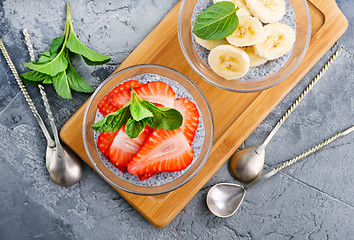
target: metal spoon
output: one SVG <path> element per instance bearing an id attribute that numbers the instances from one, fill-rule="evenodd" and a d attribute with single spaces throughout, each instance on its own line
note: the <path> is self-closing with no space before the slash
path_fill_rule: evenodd
<path id="1" fill-rule="evenodd" d="M 261 173 L 263 169 L 264 163 L 265 153 L 265 149 L 267 145 L 284 122 L 309 92 L 322 76 L 331 64 L 337 57 L 342 50 L 340 47 L 329 60 L 314 79 L 311 82 L 287 111 L 282 117 L 263 143 L 262 145 L 254 147 L 244 149 L 234 154 L 231 158 L 229 162 L 229 170 L 231 175 L 238 181 L 248 183 L 256 179 Z"/>
<path id="2" fill-rule="evenodd" d="M 46 167 L 53 181 L 57 184 L 63 186 L 68 187 L 73 185 L 81 179 L 82 175 L 82 166 L 76 154 L 73 153 L 70 149 L 65 146 L 65 148 L 61 145 L 59 137 L 57 128 L 55 122 L 44 87 L 40 84 L 37 85 L 40 91 L 48 117 L 50 121 L 51 128 L 53 132 L 55 143 L 55 147 L 50 157 L 46 157 Z M 23 32 L 28 50 L 31 58 L 31 61 L 35 61 L 35 57 L 33 47 L 27 30 L 23 28 Z"/>
<path id="3" fill-rule="evenodd" d="M 260 182 L 272 176 L 281 170 L 310 155 L 311 154 L 326 146 L 338 138 L 346 135 L 354 131 L 354 124 L 351 127 L 331 137 L 320 144 L 301 154 L 285 162 L 279 166 L 268 173 L 262 176 L 245 186 L 229 183 L 220 183 L 213 186 L 208 192 L 206 200 L 209 210 L 215 215 L 219 217 L 228 217 L 232 215 L 237 211 L 243 200 L 245 196 L 247 189 Z"/>

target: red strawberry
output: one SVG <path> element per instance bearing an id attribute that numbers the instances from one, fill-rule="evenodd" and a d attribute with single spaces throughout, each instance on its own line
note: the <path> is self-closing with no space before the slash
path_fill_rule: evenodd
<path id="1" fill-rule="evenodd" d="M 100 100 L 97 106 L 97 107 L 99 110 L 103 115 L 108 115 L 110 113 L 115 112 L 119 109 L 118 108 L 114 106 L 109 102 L 108 97 L 109 94 L 107 94 Z"/>
<path id="2" fill-rule="evenodd" d="M 97 143 L 97 146 L 98 148 L 104 156 L 108 158 L 109 154 L 109 150 L 113 141 L 116 136 L 118 132 L 118 130 L 114 132 L 103 132 L 99 135 Z"/>
<path id="3" fill-rule="evenodd" d="M 146 174 L 142 174 L 138 175 L 138 179 L 141 181 L 147 180 L 148 179 L 154 175 L 154 173 L 148 173 Z"/>
<path id="4" fill-rule="evenodd" d="M 161 104 L 167 107 L 173 107 L 174 103 L 175 93 L 169 85 L 163 82 L 159 81 L 154 81 L 156 82 L 151 82 L 144 85 L 135 89 L 136 92 L 141 99 L 151 102 Z"/>
<path id="5" fill-rule="evenodd" d="M 115 107 L 119 109 L 121 108 L 128 103 L 131 97 L 131 94 L 130 87 L 139 87 L 143 85 L 143 84 L 136 80 L 130 80 L 126 82 L 123 82 L 125 83 L 119 85 L 112 90 L 111 91 L 108 95 L 108 101 Z"/>
<path id="6" fill-rule="evenodd" d="M 183 122 L 180 128 L 188 141 L 190 145 L 191 144 L 194 138 L 196 129 L 197 129 L 199 121 L 199 112 L 197 108 L 194 103 L 189 100 L 185 98 L 181 98 L 183 99 L 177 99 L 174 104 L 175 109 L 176 109 L 182 114 L 183 118 Z"/>
<path id="7" fill-rule="evenodd" d="M 109 157 L 112 163 L 116 165 L 116 167 L 122 171 L 122 172 L 126 172 L 128 163 L 130 162 L 132 158 L 139 150 L 152 131 L 150 127 L 145 127 L 138 137 L 133 139 L 129 138 L 125 131 L 125 125 L 123 125 L 121 129 L 119 129 L 117 134 L 109 150 Z"/>
<path id="8" fill-rule="evenodd" d="M 170 131 L 163 129 L 155 129 L 150 135 L 139 151 L 136 154 L 128 165 L 128 171 L 132 174 L 143 174 L 159 172 L 166 172 L 179 171 L 184 169 L 191 164 L 193 157 L 193 150 L 180 129 Z"/>

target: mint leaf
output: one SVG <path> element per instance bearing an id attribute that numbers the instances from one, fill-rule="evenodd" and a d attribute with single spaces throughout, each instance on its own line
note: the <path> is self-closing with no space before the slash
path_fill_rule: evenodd
<path id="1" fill-rule="evenodd" d="M 45 84 L 52 84 L 53 82 L 52 77 L 48 75 L 45 75 L 45 78 L 42 83 Z"/>
<path id="2" fill-rule="evenodd" d="M 131 89 L 131 98 L 133 101 L 130 105 L 130 111 L 135 121 L 139 121 L 146 118 L 154 116 L 153 115 L 142 103 L 142 101 L 133 89 Z"/>
<path id="3" fill-rule="evenodd" d="M 212 5 L 202 12 L 197 18 L 193 26 L 193 33 L 200 38 L 207 40 L 220 40 L 230 35 L 236 30 L 239 23 L 238 18 L 236 13 L 239 8 L 235 8 L 235 4 L 231 2 L 227 1 L 221 1 L 223 2 L 218 2 Z"/>
<path id="4" fill-rule="evenodd" d="M 126 124 L 125 129 L 126 134 L 132 139 L 138 137 L 139 135 L 144 129 L 147 124 L 148 120 L 148 118 L 146 118 L 140 121 L 137 121 L 135 120 L 131 117 Z"/>
<path id="5" fill-rule="evenodd" d="M 64 52 L 61 52 L 57 55 L 51 60 L 47 62 L 29 62 L 23 65 L 26 67 L 32 70 L 53 76 L 57 75 L 58 73 L 63 72 L 67 68 L 68 62 L 63 53 Z"/>
<path id="6" fill-rule="evenodd" d="M 51 44 L 51 46 L 49 50 L 51 54 L 53 54 L 57 52 L 62 46 L 63 43 L 65 39 L 65 34 L 64 34 L 59 37 L 54 39 L 53 40 Z"/>
<path id="7" fill-rule="evenodd" d="M 82 78 L 75 70 L 72 66 L 70 62 L 66 71 L 67 76 L 69 83 L 70 88 L 78 92 L 92 93 L 94 90 L 90 85 L 85 82 Z"/>
<path id="8" fill-rule="evenodd" d="M 71 92 L 68 81 L 67 76 L 65 71 L 59 73 L 51 79 L 53 79 L 53 86 L 55 89 L 58 95 L 62 97 L 67 99 L 71 99 L 72 97 Z"/>
<path id="9" fill-rule="evenodd" d="M 48 75 L 34 71 L 30 71 L 25 73 L 24 73 L 20 75 L 22 79 L 23 81 L 23 79 L 28 80 L 34 82 L 40 82 L 44 80 L 45 80 L 46 76 L 48 76 Z"/>
<path id="10" fill-rule="evenodd" d="M 82 56 L 85 62 L 89 65 L 98 65 L 103 64 L 109 62 L 111 58 L 95 52 L 90 49 L 81 43 L 77 38 L 72 28 L 72 24 L 71 26 L 70 24 L 71 30 L 66 46 L 70 51 L 78 54 Z"/>
<path id="11" fill-rule="evenodd" d="M 108 114 L 104 119 L 100 121 L 95 123 L 92 127 L 95 131 L 102 132 L 113 132 L 121 128 L 128 120 L 131 116 L 129 106 L 129 102 L 128 104 L 124 106 L 124 107 L 113 113 Z"/>
<path id="12" fill-rule="evenodd" d="M 175 109 L 171 108 L 161 107 L 157 107 L 151 103 L 147 101 L 142 101 L 142 103 L 153 115 L 153 117 L 149 118 L 148 119 L 147 125 L 155 129 L 160 129 L 173 130 L 178 128 L 182 125 L 183 119 L 183 117 L 180 112 Z"/>

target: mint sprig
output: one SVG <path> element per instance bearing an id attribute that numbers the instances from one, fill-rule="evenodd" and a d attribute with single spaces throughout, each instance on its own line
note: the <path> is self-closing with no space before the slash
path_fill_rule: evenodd
<path id="1" fill-rule="evenodd" d="M 71 63 L 71 57 L 73 53 L 80 54 L 88 65 L 97 65 L 106 63 L 110 61 L 110 58 L 95 52 L 88 48 L 79 41 L 75 34 L 71 19 L 71 13 L 69 4 L 67 1 L 67 18 L 66 20 L 64 34 L 54 39 L 53 40 L 49 49 L 40 56 L 37 62 L 29 62 L 23 65 L 33 71 L 21 74 L 21 78 L 27 83 L 37 84 L 41 82 L 45 84 L 53 84 L 57 94 L 64 98 L 72 99 L 71 90 L 73 90 L 80 92 L 90 93 L 94 91 L 94 89 L 82 79 L 80 75 L 75 71 Z"/>
<path id="2" fill-rule="evenodd" d="M 199 14 L 193 26 L 193 33 L 200 38 L 206 40 L 220 40 L 226 37 L 231 35 L 237 28 L 239 23 L 238 18 L 236 13 L 239 8 L 235 8 L 235 4 L 231 2 L 227 1 L 221 1 L 223 2 L 218 2 L 212 5 Z"/>
<path id="3" fill-rule="evenodd" d="M 151 103 L 147 101 L 141 99 L 134 90 L 135 89 L 131 88 L 131 99 L 124 107 L 113 113 L 108 114 L 103 120 L 99 121 L 92 125 L 92 127 L 95 131 L 102 132 L 113 132 L 121 128 L 126 123 L 125 130 L 127 135 L 131 138 L 135 138 L 139 136 L 139 135 L 147 125 L 152 128 L 156 129 L 160 129 L 173 130 L 179 128 L 182 124 L 183 118 L 180 112 L 175 109 L 171 108 L 161 107 L 157 107 Z"/>

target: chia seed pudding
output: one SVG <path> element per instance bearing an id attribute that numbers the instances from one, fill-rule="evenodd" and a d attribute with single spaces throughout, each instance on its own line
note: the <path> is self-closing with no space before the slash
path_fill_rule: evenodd
<path id="1" fill-rule="evenodd" d="M 289 58 L 291 54 L 292 50 L 283 56 L 274 60 L 271 60 L 264 64 L 258 67 L 253 67 L 255 68 L 250 67 L 246 75 L 236 80 L 240 81 L 244 81 L 257 80 L 267 76 L 275 73 L 282 68 Z M 285 0 L 286 4 L 286 12 L 284 16 L 280 22 L 284 23 L 288 25 L 293 28 L 296 34 L 296 18 L 295 13 L 291 4 L 289 0 Z M 191 21 L 193 26 L 196 19 L 202 11 L 203 12 L 207 8 L 213 4 L 213 0 L 199 0 L 195 6 Z M 208 58 L 210 51 L 204 48 L 197 44 L 192 33 L 193 43 L 196 50 L 199 56 L 204 63 L 208 65 Z"/>
<path id="2" fill-rule="evenodd" d="M 113 163 L 102 154 L 97 147 L 97 142 L 100 132 L 94 132 L 94 137 L 95 141 L 96 149 L 102 161 L 107 168 L 117 176 L 133 184 L 141 186 L 147 186 L 149 187 L 162 185 L 172 181 L 185 173 L 196 160 L 199 156 L 201 152 L 205 135 L 205 131 L 202 117 L 201 112 L 197 104 L 194 100 L 192 96 L 182 85 L 177 82 L 164 77 L 160 76 L 156 74 L 143 74 L 126 80 L 121 83 L 131 80 L 137 80 L 142 83 L 146 83 L 156 81 L 161 81 L 166 83 L 171 86 L 176 95 L 175 99 L 183 98 L 187 98 L 195 104 L 198 109 L 200 115 L 199 120 L 198 126 L 191 146 L 194 152 L 193 159 L 192 163 L 185 169 L 181 171 L 171 172 L 164 172 L 155 174 L 147 180 L 141 181 L 138 179 L 138 175 L 133 175 L 127 172 L 125 174 L 115 167 Z M 105 116 L 97 110 L 95 122 L 102 120 Z"/>

